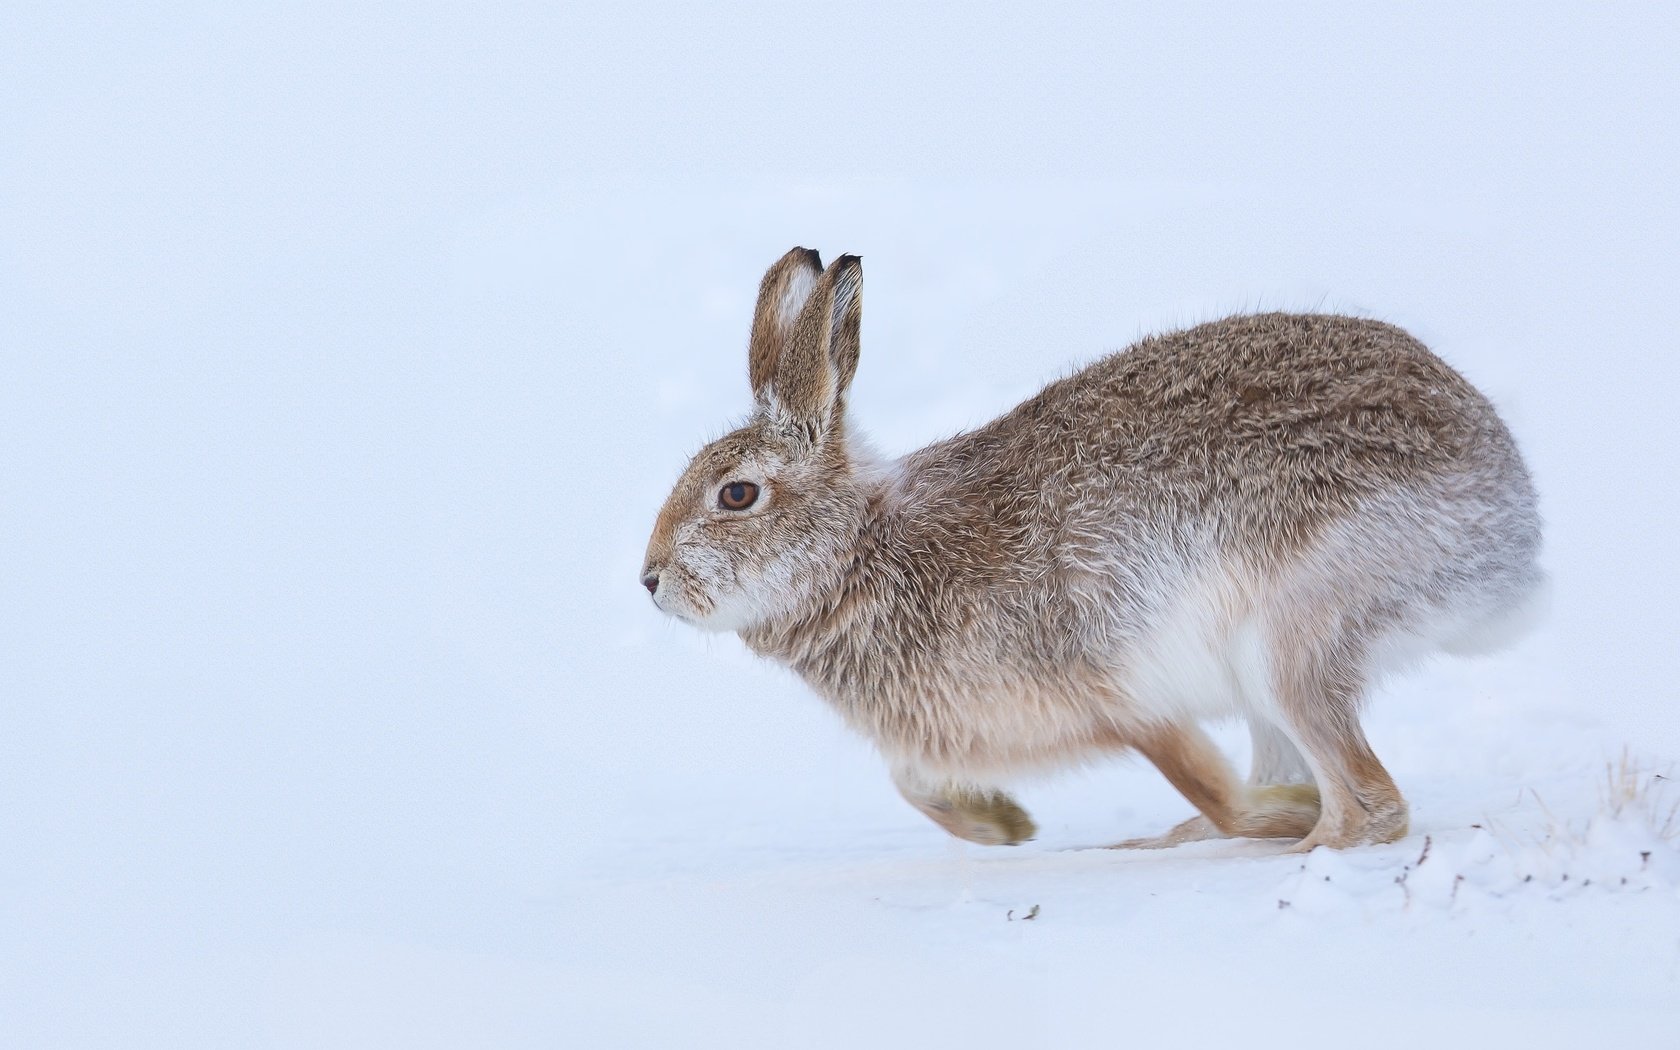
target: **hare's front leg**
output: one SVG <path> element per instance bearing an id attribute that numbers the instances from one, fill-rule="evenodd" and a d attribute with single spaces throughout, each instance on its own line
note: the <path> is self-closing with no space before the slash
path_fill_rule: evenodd
<path id="1" fill-rule="evenodd" d="M 1118 848 L 1160 848 L 1215 837 L 1299 838 L 1309 833 L 1319 818 L 1319 797 L 1313 785 L 1294 783 L 1240 783 L 1223 755 L 1201 729 L 1193 724 L 1158 726 L 1136 738 L 1135 745 L 1202 814 L 1184 822 L 1160 837 L 1123 841 Z"/>
<path id="2" fill-rule="evenodd" d="M 906 800 L 953 836 L 983 845 L 1015 845 L 1033 838 L 1038 830 L 1029 816 L 1008 794 L 996 789 L 928 778 L 909 770 L 895 770 L 894 784 Z"/>

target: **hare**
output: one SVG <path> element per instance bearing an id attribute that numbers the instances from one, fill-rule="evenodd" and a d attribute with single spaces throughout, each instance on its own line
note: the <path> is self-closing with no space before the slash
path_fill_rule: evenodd
<path id="1" fill-rule="evenodd" d="M 888 462 L 872 451 L 847 421 L 847 392 L 860 358 L 861 260 L 848 254 L 824 269 L 816 252 L 796 247 L 769 268 L 760 286 L 748 349 L 752 416 L 694 456 L 656 519 L 641 578 L 660 610 L 705 630 L 735 632 L 755 652 L 790 667 L 881 751 L 904 798 L 951 834 L 981 844 L 1016 844 L 1035 835 L 1034 822 L 1000 786 L 1010 778 L 1131 750 L 1145 755 L 1200 813 L 1162 836 L 1119 844 L 1155 847 L 1220 836 L 1290 839 L 1294 850 L 1390 842 L 1407 834 L 1408 807 L 1361 731 L 1360 708 L 1379 677 L 1431 652 L 1473 653 L 1499 647 L 1531 618 L 1543 589 L 1536 493 L 1511 436 L 1487 400 L 1415 339 L 1391 325 L 1346 316 L 1275 313 L 1237 316 L 1145 339 L 1049 386 L 996 421 Z M 1198 723 L 1232 715 L 1247 720 L 1254 744 L 1252 774 L 1241 780 Z"/>

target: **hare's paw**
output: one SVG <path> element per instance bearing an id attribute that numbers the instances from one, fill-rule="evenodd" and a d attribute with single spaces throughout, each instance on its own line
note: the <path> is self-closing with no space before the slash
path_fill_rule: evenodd
<path id="1" fill-rule="evenodd" d="M 1298 839 L 1309 834 L 1320 821 L 1321 799 L 1317 787 L 1310 784 L 1291 783 L 1266 785 L 1250 789 L 1244 810 L 1236 816 L 1231 830 L 1233 835 L 1254 838 L 1281 838 Z"/>
<path id="2" fill-rule="evenodd" d="M 1182 822 L 1162 835 L 1124 840 L 1109 847 L 1113 849 L 1165 849 L 1191 842 L 1224 837 L 1224 833 L 1205 816 L 1198 815 Z"/>
<path id="3" fill-rule="evenodd" d="M 1385 799 L 1367 809 L 1359 809 L 1351 819 L 1336 821 L 1328 816 L 1317 823 L 1304 838 L 1290 846 L 1286 852 L 1307 853 L 1320 846 L 1336 849 L 1395 842 L 1404 837 L 1410 828 L 1407 804 L 1397 796 Z"/>
<path id="4" fill-rule="evenodd" d="M 1125 849 L 1156 849 L 1169 848 L 1191 842 L 1227 837 L 1278 838 L 1298 839 L 1312 831 L 1320 816 L 1320 800 L 1316 786 L 1305 784 L 1277 784 L 1248 789 L 1244 809 L 1231 816 L 1221 818 L 1228 821 L 1228 826 L 1223 828 L 1207 815 L 1198 815 L 1181 823 L 1162 835 L 1125 840 L 1109 848 Z"/>
<path id="5" fill-rule="evenodd" d="M 1038 830 L 1029 815 L 1010 797 L 1002 791 L 964 788 L 945 791 L 941 796 L 921 803 L 919 808 L 953 836 L 983 845 L 1015 845 L 1033 838 Z"/>

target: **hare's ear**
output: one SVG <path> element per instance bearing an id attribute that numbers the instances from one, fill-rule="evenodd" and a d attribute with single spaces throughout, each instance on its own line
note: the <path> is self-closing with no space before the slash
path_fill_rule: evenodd
<path id="1" fill-rule="evenodd" d="M 754 397 L 762 404 L 767 401 L 780 357 L 789 335 L 822 271 L 821 256 L 815 251 L 796 246 L 770 267 L 761 281 L 749 344 L 749 380 Z"/>
<path id="2" fill-rule="evenodd" d="M 783 421 L 801 430 L 813 443 L 820 442 L 844 407 L 844 396 L 857 366 L 861 303 L 861 262 L 856 256 L 843 256 L 820 274 L 780 354 L 771 383 L 769 405 Z"/>
<path id="3" fill-rule="evenodd" d="M 862 269 L 860 257 L 853 255 L 844 255 L 834 261 L 829 268 L 834 284 L 834 298 L 831 310 L 831 326 L 832 330 L 830 354 L 836 377 L 835 397 L 837 414 L 843 414 L 848 391 L 856 372 L 860 354 L 861 302 Z"/>

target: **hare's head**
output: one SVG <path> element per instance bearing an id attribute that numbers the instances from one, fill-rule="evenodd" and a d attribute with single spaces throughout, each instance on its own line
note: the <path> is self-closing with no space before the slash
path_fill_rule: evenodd
<path id="1" fill-rule="evenodd" d="M 749 377 L 756 405 L 747 423 L 700 450 L 686 468 L 656 520 L 641 579 L 661 610 L 702 628 L 721 631 L 742 630 L 791 613 L 836 580 L 861 529 L 863 504 L 844 425 L 845 396 L 858 362 L 861 303 L 861 263 L 855 256 L 842 256 L 824 271 L 817 252 L 796 247 L 771 267 L 761 283 L 749 345 Z"/>

